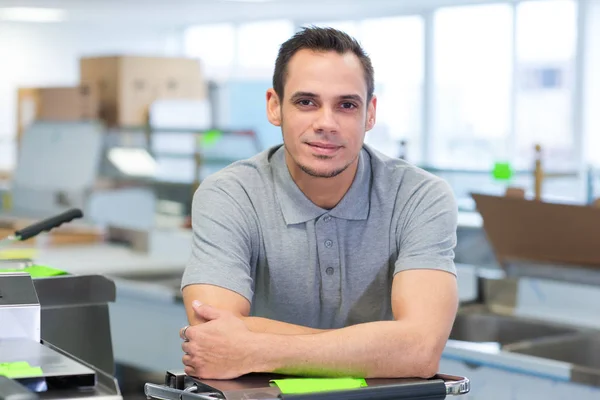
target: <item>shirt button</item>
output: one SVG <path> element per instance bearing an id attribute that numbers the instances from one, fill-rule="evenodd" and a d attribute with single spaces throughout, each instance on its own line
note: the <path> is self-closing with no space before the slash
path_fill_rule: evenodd
<path id="1" fill-rule="evenodd" d="M 331 275 L 329 276 L 333 275 L 334 271 L 334 269 L 332 267 L 328 267 L 326 270 L 327 275 Z"/>
<path id="2" fill-rule="evenodd" d="M 325 242 L 325 246 L 328 248 L 331 248 L 333 244 L 334 243 L 330 240 L 326 240 Z"/>
<path id="3" fill-rule="evenodd" d="M 324 223 L 325 222 L 329 222 L 331 220 L 331 216 L 327 215 L 323 218 Z"/>

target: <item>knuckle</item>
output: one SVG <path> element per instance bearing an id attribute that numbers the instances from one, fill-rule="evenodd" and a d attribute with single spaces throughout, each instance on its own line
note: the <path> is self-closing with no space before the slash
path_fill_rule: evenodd
<path id="1" fill-rule="evenodd" d="M 191 340 L 197 338 L 198 336 L 202 331 L 202 325 L 193 325 L 195 326 L 191 326 L 187 331 L 187 337 Z"/>
<path id="2" fill-rule="evenodd" d="M 192 356 L 198 353 L 195 347 L 191 346 L 187 346 L 184 350 L 184 354 L 185 353 L 188 355 Z"/>
<path id="3" fill-rule="evenodd" d="M 194 326 L 190 326 L 186 331 L 186 338 L 191 341 L 194 336 L 195 331 Z"/>
<path id="4" fill-rule="evenodd" d="M 194 367 L 195 362 L 193 357 L 189 355 L 184 355 L 182 359 L 182 363 L 185 365 Z"/>

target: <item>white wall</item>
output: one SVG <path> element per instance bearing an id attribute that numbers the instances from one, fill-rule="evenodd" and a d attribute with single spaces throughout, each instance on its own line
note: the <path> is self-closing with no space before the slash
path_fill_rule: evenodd
<path id="1" fill-rule="evenodd" d="M 585 141 L 584 144 L 586 151 L 586 159 L 595 164 L 596 167 L 600 168 L 600 113 L 597 111 L 600 110 L 600 1 L 594 0 L 582 0 L 587 2 L 586 16 L 587 20 L 585 43 L 583 92 L 584 98 L 584 109 L 583 128 Z"/>
<path id="2" fill-rule="evenodd" d="M 132 26 L 126 28 L 92 25 L 34 24 L 0 23 L 0 171 L 10 168 L 14 162 L 11 146 L 6 143 L 13 138 L 16 132 L 16 104 L 17 88 L 30 86 L 75 85 L 79 80 L 79 66 L 78 61 L 81 56 L 112 54 L 169 55 L 183 55 L 183 40 L 182 31 Z"/>

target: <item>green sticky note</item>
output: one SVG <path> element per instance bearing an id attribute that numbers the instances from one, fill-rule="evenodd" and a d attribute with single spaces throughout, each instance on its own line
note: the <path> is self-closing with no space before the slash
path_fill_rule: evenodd
<path id="1" fill-rule="evenodd" d="M 25 378 L 36 377 L 43 376 L 43 370 L 39 367 L 34 367 L 30 366 L 28 362 L 13 362 L 11 363 L 0 363 L 0 375 L 5 376 L 10 379 Z"/>
<path id="2" fill-rule="evenodd" d="M 287 379 L 272 380 L 271 382 L 275 384 L 283 394 L 288 394 L 309 393 L 331 391 L 355 389 L 368 386 L 365 379 L 359 378 L 291 378 Z"/>
<path id="3" fill-rule="evenodd" d="M 46 277 L 66 275 L 67 272 L 53 268 L 41 265 L 34 265 L 24 269 L 24 271 L 29 273 L 33 277 Z"/>
<path id="4" fill-rule="evenodd" d="M 30 274 L 32 278 L 47 277 L 58 276 L 63 275 L 67 275 L 67 272 L 45 266 L 39 265 L 35 265 L 21 269 L 0 269 L 0 273 L 7 272 L 25 272 Z"/>
<path id="5" fill-rule="evenodd" d="M 221 137 L 223 133 L 219 130 L 209 130 L 204 133 L 201 138 L 201 145 L 204 147 L 209 147 L 215 145 Z"/>
<path id="6" fill-rule="evenodd" d="M 513 175 L 513 171 L 510 165 L 510 163 L 495 163 L 493 171 L 493 175 L 495 179 L 500 180 L 509 180 L 511 179 Z"/>

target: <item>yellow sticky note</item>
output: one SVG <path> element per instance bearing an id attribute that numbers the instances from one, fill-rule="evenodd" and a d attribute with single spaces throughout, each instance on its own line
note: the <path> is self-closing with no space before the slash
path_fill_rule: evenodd
<path id="1" fill-rule="evenodd" d="M 5 260 L 28 259 L 32 259 L 36 258 L 37 254 L 37 250 L 34 248 L 14 248 L 12 249 L 8 249 L 0 250 L 0 259 Z"/>

